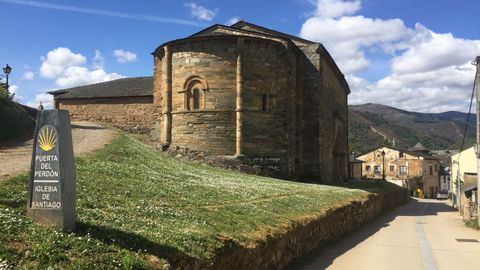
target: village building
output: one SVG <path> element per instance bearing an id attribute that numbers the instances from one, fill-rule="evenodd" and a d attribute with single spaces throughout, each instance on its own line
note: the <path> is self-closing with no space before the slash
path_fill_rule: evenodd
<path id="1" fill-rule="evenodd" d="M 439 160 L 428 155 L 428 150 L 420 145 L 408 150 L 400 149 L 392 147 L 380 147 L 363 154 L 356 158 L 363 161 L 362 168 L 362 174 L 364 178 L 377 179 L 384 179 L 413 191 L 419 188 L 422 190 L 427 198 L 435 198 L 439 188 L 439 174 L 440 164 Z"/>
<path id="2" fill-rule="evenodd" d="M 452 195 L 452 202 L 455 207 L 459 209 L 464 218 L 468 220 L 475 215 L 477 210 L 476 203 L 478 203 L 477 192 L 477 160 L 474 147 L 473 146 L 452 156 L 451 173 L 451 183 L 450 188 Z"/>
<path id="3" fill-rule="evenodd" d="M 322 44 L 306 40 L 249 23 L 241 21 L 231 26 L 214 25 L 188 37 L 167 42 L 156 48 L 152 54 L 154 59 L 153 94 L 142 87 L 130 90 L 121 86 L 128 94 L 104 96 L 100 93 L 85 95 L 78 89 L 53 91 L 55 107 L 70 110 L 74 120 L 97 120 L 126 128 L 137 125 L 139 129 L 149 129 L 167 152 L 196 153 L 200 157 L 221 157 L 228 163 L 238 163 L 283 177 L 301 178 L 307 181 L 333 182 L 346 179 L 348 175 L 348 160 L 347 147 L 348 127 L 347 97 L 350 91 L 344 76 Z"/>
<path id="4" fill-rule="evenodd" d="M 437 158 L 440 162 L 440 169 L 439 173 L 440 183 L 439 191 L 447 194 L 451 192 L 451 164 L 452 162 L 451 157 L 459 152 L 458 150 L 431 150 L 430 153 L 433 157 Z"/>
<path id="5" fill-rule="evenodd" d="M 352 179 L 361 179 L 363 178 L 362 171 L 362 163 L 364 163 L 364 161 L 356 158 L 354 153 L 352 153 L 349 157 L 349 178 Z"/>
<path id="6" fill-rule="evenodd" d="M 445 168 L 441 166 L 439 173 L 439 182 L 440 186 L 439 187 L 439 191 L 443 193 L 447 193 L 447 195 L 450 191 L 451 183 L 451 176 L 450 178 L 451 173 L 449 167 Z"/>

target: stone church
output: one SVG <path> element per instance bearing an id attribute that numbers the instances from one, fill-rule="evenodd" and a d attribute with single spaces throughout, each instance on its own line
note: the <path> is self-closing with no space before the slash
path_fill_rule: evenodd
<path id="1" fill-rule="evenodd" d="M 145 108 L 148 114 L 138 118 L 142 123 L 149 119 L 145 124 L 158 139 L 163 149 L 171 152 L 180 151 L 193 151 L 203 156 L 218 157 L 267 171 L 274 171 L 276 175 L 313 181 L 334 182 L 345 178 L 348 165 L 347 144 L 348 131 L 347 118 L 347 97 L 350 92 L 344 76 L 322 44 L 306 40 L 249 23 L 241 21 L 231 26 L 214 25 L 185 38 L 169 41 L 156 48 L 154 52 L 153 99 Z M 67 89 L 49 92 L 54 95 L 56 107 L 70 110 L 73 119 L 98 119 L 93 108 L 107 104 L 97 100 L 105 98 L 94 95 L 87 100 L 67 97 L 72 92 L 81 92 L 81 86 L 74 91 Z M 124 105 L 117 96 L 116 101 L 109 103 L 112 107 L 122 105 L 126 115 L 136 94 L 132 92 Z M 82 107 L 82 113 L 76 113 Z"/>

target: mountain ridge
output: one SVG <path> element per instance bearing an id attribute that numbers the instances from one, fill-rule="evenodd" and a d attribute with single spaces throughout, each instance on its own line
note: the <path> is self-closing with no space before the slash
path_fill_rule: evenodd
<path id="1" fill-rule="evenodd" d="M 450 111 L 439 113 L 425 113 L 409 111 L 385 105 L 372 103 L 358 105 L 349 105 L 349 152 L 362 153 L 370 149 L 386 145 L 392 145 L 393 140 L 396 147 L 405 148 L 413 147 L 418 141 L 430 150 L 448 149 L 459 149 L 461 145 L 468 114 L 456 111 Z M 469 122 L 467 132 L 465 147 L 471 145 L 475 140 L 476 128 L 476 118 L 474 114 L 470 114 Z"/>

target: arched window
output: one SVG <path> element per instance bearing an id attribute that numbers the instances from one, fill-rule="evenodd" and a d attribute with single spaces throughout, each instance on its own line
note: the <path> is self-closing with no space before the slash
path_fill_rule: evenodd
<path id="1" fill-rule="evenodd" d="M 192 92 L 193 105 L 193 109 L 195 110 L 199 110 L 200 108 L 200 90 L 198 88 L 194 88 Z"/>
<path id="2" fill-rule="evenodd" d="M 265 112 L 267 111 L 267 94 L 263 94 L 262 97 L 262 111 Z"/>
<path id="3" fill-rule="evenodd" d="M 207 99 L 208 85 L 205 79 L 200 76 L 195 75 L 191 76 L 185 81 L 183 90 L 178 92 L 184 94 L 184 108 L 188 111 L 192 110 L 196 111 L 206 109 L 207 104 L 206 103 Z"/>

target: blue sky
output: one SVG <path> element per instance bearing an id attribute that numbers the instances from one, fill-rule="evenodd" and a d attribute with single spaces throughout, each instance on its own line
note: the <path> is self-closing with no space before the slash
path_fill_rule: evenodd
<path id="1" fill-rule="evenodd" d="M 352 90 L 349 100 L 351 104 L 375 102 L 415 111 L 436 112 L 451 110 L 467 111 L 469 98 L 474 76 L 474 67 L 468 64 L 476 55 L 480 55 L 480 25 L 477 12 L 480 8 L 480 0 L 455 1 L 451 0 L 361 0 L 347 1 L 339 0 L 225 1 L 208 0 L 200 1 L 110 1 L 0 0 L 1 24 L 0 62 L 2 66 L 7 63 L 14 69 L 9 79 L 19 101 L 36 107 L 39 101 L 49 102 L 50 98 L 46 91 L 113 79 L 125 76 L 151 76 L 153 71 L 151 52 L 159 45 L 167 41 L 189 35 L 215 23 L 226 24 L 239 19 L 323 43 L 332 55 L 346 77 Z"/>

